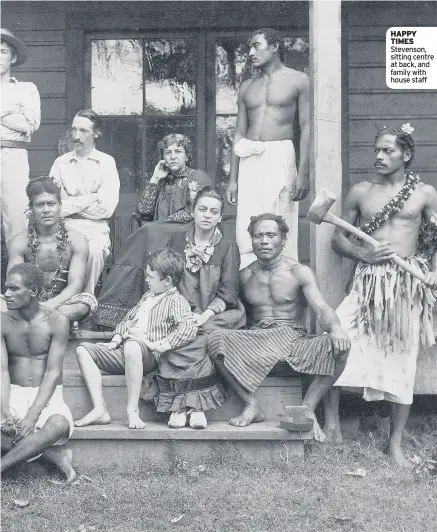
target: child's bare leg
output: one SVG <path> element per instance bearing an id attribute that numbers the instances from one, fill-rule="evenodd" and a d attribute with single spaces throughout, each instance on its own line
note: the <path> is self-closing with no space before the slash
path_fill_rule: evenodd
<path id="1" fill-rule="evenodd" d="M 145 428 L 146 424 L 141 419 L 139 415 L 139 401 L 142 383 L 143 371 L 142 350 L 140 345 L 134 341 L 127 341 L 124 345 L 125 369 L 126 380 L 128 396 L 127 413 L 129 428 L 136 429 L 140 429 Z"/>

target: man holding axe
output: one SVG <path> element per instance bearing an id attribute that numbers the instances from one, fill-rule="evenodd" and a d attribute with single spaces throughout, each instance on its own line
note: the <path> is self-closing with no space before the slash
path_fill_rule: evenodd
<path id="1" fill-rule="evenodd" d="M 356 264 L 350 292 L 336 311 L 343 328 L 349 335 L 352 345 L 345 369 L 335 384 L 326 406 L 325 432 L 335 440 L 341 439 L 338 412 L 340 386 L 362 389 L 366 401 L 385 400 L 392 402 L 392 410 L 390 436 L 386 451 L 400 467 L 412 467 L 400 448 L 413 397 L 417 357 L 420 345 L 429 346 L 435 343 L 432 325 L 432 310 L 435 300 L 432 291 L 437 288 L 437 260 L 434 249 L 424 246 L 424 227 L 428 232 L 427 243 L 433 245 L 437 240 L 437 192 L 434 187 L 420 182 L 419 176 L 405 170 L 411 165 L 414 154 L 413 128 L 408 123 L 400 128 L 384 128 L 377 133 L 375 140 L 375 162 L 376 176 L 352 187 L 345 200 L 342 220 L 327 212 L 323 213 L 323 197 L 318 197 L 307 215 L 314 222 L 326 221 L 337 225 L 332 241 L 332 248 L 344 257 L 354 260 Z"/>

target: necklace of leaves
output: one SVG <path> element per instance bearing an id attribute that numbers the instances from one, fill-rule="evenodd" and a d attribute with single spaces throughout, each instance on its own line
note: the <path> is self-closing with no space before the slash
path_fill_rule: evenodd
<path id="1" fill-rule="evenodd" d="M 397 195 L 390 200 L 379 212 L 375 214 L 369 222 L 365 223 L 358 228 L 369 235 L 379 228 L 382 224 L 401 210 L 403 206 L 417 186 L 420 181 L 420 177 L 410 172 L 407 174 L 405 183 L 399 191 Z"/>
<path id="2" fill-rule="evenodd" d="M 51 275 L 51 281 L 49 285 L 45 285 L 39 297 L 40 301 L 44 302 L 52 298 L 56 287 L 56 283 L 62 272 L 63 261 L 68 248 L 71 243 L 68 238 L 69 234 L 66 226 L 64 220 L 59 220 L 59 230 L 55 235 L 58 240 L 56 248 L 59 255 L 58 263 L 55 270 Z M 39 237 L 37 230 L 36 222 L 29 223 L 28 232 L 28 245 L 30 249 L 30 253 L 29 257 L 31 262 L 35 264 L 40 243 Z"/>

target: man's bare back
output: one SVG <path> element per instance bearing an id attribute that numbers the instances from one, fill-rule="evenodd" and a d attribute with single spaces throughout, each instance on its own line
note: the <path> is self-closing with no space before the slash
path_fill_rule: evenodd
<path id="1" fill-rule="evenodd" d="M 307 82 L 306 74 L 282 65 L 269 75 L 262 74 L 256 78 L 250 79 L 243 83 L 240 89 L 242 99 L 247 110 L 248 120 L 248 128 L 245 137 L 251 140 L 272 141 L 293 139 L 296 112 L 299 96 Z"/>
<path id="2" fill-rule="evenodd" d="M 7 349 L 9 362 L 9 371 L 11 383 L 24 387 L 38 387 L 41 383 L 46 370 L 48 354 L 54 330 L 64 325 L 65 317 L 59 313 L 46 307 L 40 306 L 38 313 L 29 321 L 23 320 L 18 311 L 9 311 L 2 313 L 1 326 Z M 57 385 L 62 383 L 62 375 L 58 380 Z"/>
<path id="3" fill-rule="evenodd" d="M 423 219 L 428 223 L 433 213 L 429 199 L 436 194 L 434 187 L 420 182 L 417 187 L 412 193 L 400 211 L 393 216 L 372 233 L 372 237 L 381 242 L 389 242 L 392 250 L 399 255 L 405 257 L 414 255 L 417 250 L 417 246 L 420 229 Z M 370 181 L 361 182 L 351 189 L 351 195 L 354 199 L 359 215 L 360 225 L 369 222 L 375 214 L 379 212 L 400 190 L 402 183 L 392 187 L 382 178 L 376 177 Z"/>
<path id="4" fill-rule="evenodd" d="M 264 269 L 258 260 L 240 272 L 240 279 L 244 297 L 251 311 L 253 321 L 280 319 L 298 325 L 305 325 L 307 302 L 302 290 L 302 283 L 300 276 L 307 267 L 292 259 L 283 256 L 281 261 L 270 269 Z"/>

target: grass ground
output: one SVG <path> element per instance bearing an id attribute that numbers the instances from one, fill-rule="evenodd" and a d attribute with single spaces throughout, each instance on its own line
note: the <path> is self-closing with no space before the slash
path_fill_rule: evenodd
<path id="1" fill-rule="evenodd" d="M 9 532 L 41 531 L 48 530 L 55 532 L 92 531 L 124 532 L 161 531 L 189 532 L 252 531 L 272 532 L 347 531 L 384 532 L 437 532 L 437 498 L 437 457 L 437 420 L 435 416 L 426 416 L 410 426 L 405 445 L 409 456 L 415 460 L 416 466 L 413 472 L 398 471 L 381 451 L 387 428 L 387 420 L 367 418 L 357 441 L 348 440 L 336 447 L 311 443 L 307 445 L 304 460 L 287 463 L 281 460 L 268 469 L 243 462 L 231 464 L 174 462 L 165 470 L 146 470 L 143 466 L 135 475 L 112 471 L 83 471 L 75 485 L 65 486 L 56 472 L 36 463 L 24 465 L 4 475 L 2 483 L 2 530 Z M 365 476 L 350 476 L 348 472 L 354 473 L 365 470 Z M 26 507 L 19 507 L 14 501 L 30 502 Z"/>

